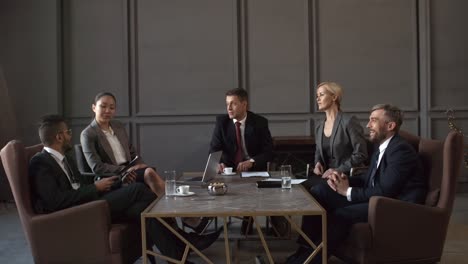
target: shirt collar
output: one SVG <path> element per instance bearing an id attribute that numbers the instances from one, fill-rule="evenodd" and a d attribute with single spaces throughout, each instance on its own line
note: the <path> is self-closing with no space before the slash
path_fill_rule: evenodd
<path id="1" fill-rule="evenodd" d="M 59 152 L 54 149 L 53 149 L 49 147 L 44 147 L 44 151 L 45 150 L 52 155 L 58 159 L 58 160 L 63 161 L 64 157 L 64 155 L 63 155 Z"/>
<path id="2" fill-rule="evenodd" d="M 390 140 L 395 136 L 392 136 L 386 140 L 381 144 L 380 143 L 379 150 L 381 154 L 388 146 L 390 141 Z"/>
<path id="3" fill-rule="evenodd" d="M 111 126 L 109 126 L 109 130 L 107 131 L 108 130 L 103 130 L 101 129 L 103 133 L 107 135 L 108 134 L 112 135 L 113 137 L 114 133 L 114 132 Z"/>
<path id="4" fill-rule="evenodd" d="M 247 117 L 247 113 L 246 116 L 241 120 L 233 119 L 233 123 L 235 124 L 236 122 L 240 122 L 242 125 L 245 124 Z"/>

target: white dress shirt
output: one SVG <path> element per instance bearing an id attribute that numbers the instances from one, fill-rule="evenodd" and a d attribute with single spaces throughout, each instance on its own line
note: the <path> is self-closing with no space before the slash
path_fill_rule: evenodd
<path id="1" fill-rule="evenodd" d="M 126 158 L 125 151 L 122 145 L 115 134 L 111 127 L 109 127 L 109 131 L 105 130 L 102 130 L 102 131 L 106 137 L 110 145 L 114 155 L 117 164 L 120 165 L 125 163 L 129 161 Z"/>

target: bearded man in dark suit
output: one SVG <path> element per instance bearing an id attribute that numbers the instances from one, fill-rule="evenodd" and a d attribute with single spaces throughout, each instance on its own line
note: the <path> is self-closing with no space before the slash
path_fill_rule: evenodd
<path id="1" fill-rule="evenodd" d="M 383 196 L 414 203 L 423 203 L 427 192 L 427 179 L 421 172 L 421 164 L 416 152 L 412 146 L 398 135 L 403 119 L 401 110 L 394 106 L 386 104 L 379 104 L 372 108 L 367 126 L 370 136 L 370 140 L 378 146 L 371 160 L 368 172 L 361 175 L 350 177 L 338 171 L 333 171 L 327 182 L 316 185 L 310 189 L 311 194 L 327 212 L 327 226 L 328 252 L 332 254 L 339 245 L 347 236 L 352 224 L 360 222 L 367 222 L 368 216 L 368 207 L 369 199 L 373 196 Z M 313 216 L 303 216 L 302 229 L 311 239 L 315 243 L 321 243 L 321 219 Z M 304 240 L 298 239 L 300 246 L 296 253 L 290 256 L 286 263 L 303 263 L 313 251 Z M 321 263 L 321 257 L 316 256 L 312 263 Z"/>
<path id="2" fill-rule="evenodd" d="M 132 183 L 116 189 L 112 188 L 118 176 L 107 177 L 92 183 L 87 183 L 84 178 L 79 172 L 73 159 L 66 155 L 72 148 L 72 132 L 63 118 L 55 115 L 44 116 L 39 127 L 39 135 L 44 147 L 43 151 L 35 155 L 30 161 L 29 172 L 32 184 L 34 207 L 37 213 L 49 213 L 96 200 L 104 200 L 108 202 L 110 210 L 112 221 L 125 220 L 140 223 L 140 214 L 148 205 L 156 199 L 156 195 L 144 184 L 135 182 L 135 175 L 127 175 L 126 183 Z M 181 259 L 184 251 L 185 245 L 161 223 L 155 219 L 148 219 L 147 224 L 148 236 L 163 254 L 172 258 Z M 216 241 L 219 234 L 215 232 L 209 235 L 198 235 L 194 233 L 179 232 L 182 235 L 201 251 Z"/>

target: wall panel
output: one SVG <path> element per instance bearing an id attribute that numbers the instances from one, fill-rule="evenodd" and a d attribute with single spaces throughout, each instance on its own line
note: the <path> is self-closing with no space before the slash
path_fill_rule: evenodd
<path id="1" fill-rule="evenodd" d="M 140 145 L 143 156 L 153 165 L 184 170 L 200 170 L 207 157 L 194 155 L 207 151 L 216 114 L 225 112 L 224 94 L 227 89 L 240 86 L 249 90 L 251 110 L 269 117 L 272 136 L 314 135 L 313 123 L 325 115 L 315 112 L 315 84 L 320 81 L 332 80 L 344 85 L 343 111 L 359 116 L 361 124 L 366 126 L 369 108 L 376 103 L 388 102 L 400 106 L 406 113 L 403 129 L 429 137 L 444 138 L 447 130 L 444 112 L 448 107 L 457 110 L 461 127 L 467 130 L 468 96 L 468 55 L 464 51 L 468 43 L 466 31 L 468 2 L 463 0 L 217 0 L 45 0 L 29 1 L 0 1 L 0 61 L 18 125 L 17 137 L 30 144 L 38 142 L 36 123 L 40 115 L 59 112 L 72 120 L 74 139 L 78 143 L 80 133 L 92 116 L 91 101 L 97 92 L 107 90 L 115 93 L 118 101 L 117 116 L 127 124 L 133 141 Z"/>
<path id="2" fill-rule="evenodd" d="M 269 126 L 272 137 L 277 136 L 299 136 L 310 135 L 311 120 L 300 120 L 284 119 L 280 120 L 279 118 L 274 120 L 269 120 Z"/>
<path id="3" fill-rule="evenodd" d="M 115 94 L 118 102 L 117 115 L 126 116 L 130 115 L 129 104 L 128 73 L 129 69 L 128 61 L 127 12 L 127 0 L 65 0 L 63 4 L 63 39 L 64 113 L 70 117 L 91 117 L 90 110 L 94 96 L 101 91 L 109 91 Z"/>
<path id="4" fill-rule="evenodd" d="M 250 92 L 251 104 L 254 111 L 265 113 L 297 113 L 310 112 L 309 78 L 308 1 L 302 0 L 292 0 L 288 1 L 276 0 L 248 0 L 246 6 L 246 71 L 246 87 Z"/>
<path id="5" fill-rule="evenodd" d="M 156 166 L 159 172 L 170 169 L 174 169 L 179 172 L 188 171 L 203 171 L 205 166 L 208 154 L 211 135 L 214 128 L 214 122 L 178 122 L 176 123 L 137 123 L 136 126 L 137 145 L 144 160 L 148 164 L 152 166 Z"/>
<path id="6" fill-rule="evenodd" d="M 198 1 L 184 0 L 165 1 L 157 0 L 136 0 L 137 62 L 136 110 L 138 115 L 171 115 L 220 113 L 224 108 L 224 91 L 238 86 L 237 41 L 237 15 L 236 1 L 230 0 L 202 0 Z"/>
<path id="7" fill-rule="evenodd" d="M 466 10 L 468 10 L 468 1 L 454 0 L 448 1 L 430 1 L 431 37 L 431 82 L 430 105 L 433 110 L 445 110 L 449 108 L 468 110 L 467 96 L 468 86 L 468 78 L 466 78 L 468 71 L 468 53 L 464 51 L 468 45 L 467 28 L 466 30 L 467 21 Z"/>
<path id="8" fill-rule="evenodd" d="M 400 0 L 377 1 L 373 0 L 353 0 L 349 1 L 335 0 L 323 0 L 317 2 L 317 28 L 318 78 L 319 82 L 333 80 L 344 86 L 345 94 L 343 106 L 344 110 L 361 111 L 367 111 L 373 104 L 386 102 L 396 104 L 405 109 L 418 110 L 418 72 L 417 61 L 418 57 L 417 42 L 417 18 L 416 1 Z"/>

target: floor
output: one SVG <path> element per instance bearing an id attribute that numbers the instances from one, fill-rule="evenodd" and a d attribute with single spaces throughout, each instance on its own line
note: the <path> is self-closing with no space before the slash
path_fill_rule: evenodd
<path id="1" fill-rule="evenodd" d="M 17 212 L 15 206 L 10 203 L 0 203 L 0 263 L 20 264 L 29 263 L 33 263 L 31 255 L 23 233 Z M 454 208 L 450 222 L 447 238 L 441 263 L 454 264 L 468 263 L 468 193 L 463 193 L 456 196 Z M 255 256 L 262 256 L 266 259 L 261 243 L 257 241 L 244 241 L 240 243 L 238 251 L 236 245 L 232 243 L 233 253 L 236 255 L 235 262 L 240 263 L 250 263 L 255 264 Z M 269 243 L 276 263 L 283 263 L 287 256 L 293 252 L 296 246 L 294 241 L 286 240 L 277 240 Z M 203 252 L 209 257 L 218 256 L 213 259 L 215 263 L 226 263 L 223 256 L 224 248 L 223 240 L 219 240 L 211 247 Z M 340 260 L 333 258 L 328 263 L 335 264 L 343 264 Z M 203 263 L 200 258 L 194 257 L 190 259 L 196 263 Z M 143 263 L 141 259 L 135 263 Z"/>

